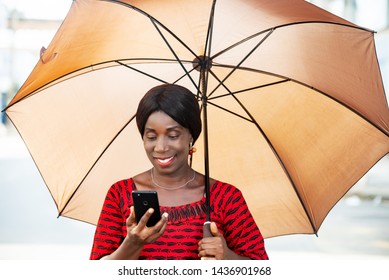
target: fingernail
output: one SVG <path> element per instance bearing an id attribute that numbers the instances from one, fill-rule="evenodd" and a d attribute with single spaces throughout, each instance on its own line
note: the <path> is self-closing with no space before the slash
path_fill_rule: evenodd
<path id="1" fill-rule="evenodd" d="M 155 209 L 151 208 L 147 211 L 151 214 L 155 211 L 153 210 Z"/>

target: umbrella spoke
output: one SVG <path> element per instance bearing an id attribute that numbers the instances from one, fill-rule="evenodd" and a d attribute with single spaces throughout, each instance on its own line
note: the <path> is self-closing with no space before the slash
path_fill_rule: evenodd
<path id="1" fill-rule="evenodd" d="M 154 79 L 162 83 L 167 83 L 167 82 L 159 78 L 149 74 L 145 72 L 135 68 L 129 65 L 123 63 L 119 61 L 115 61 L 119 64 L 130 69 L 142 74 L 146 76 Z"/>
<path id="2" fill-rule="evenodd" d="M 236 116 L 245 120 L 249 122 L 253 123 L 255 122 L 251 119 L 245 117 L 239 114 L 227 109 L 227 108 L 220 106 L 212 102 L 208 101 L 207 103 L 210 105 L 211 105 L 224 111 Z"/>
<path id="3" fill-rule="evenodd" d="M 214 0 L 212 6 L 209 18 L 207 33 L 205 44 L 203 57 L 209 57 L 212 43 L 212 36 L 213 32 L 214 20 L 215 8 L 216 0 Z"/>
<path id="4" fill-rule="evenodd" d="M 238 46 L 248 41 L 265 33 L 273 32 L 275 29 L 276 28 L 273 28 L 265 30 L 262 31 L 245 38 L 228 47 L 217 53 L 212 56 L 212 60 L 213 59 L 221 55 Z"/>
<path id="5" fill-rule="evenodd" d="M 171 83 L 175 84 L 178 83 L 178 82 L 190 74 L 195 70 L 197 69 L 193 68 L 189 70 L 189 72 L 188 70 L 186 74 L 182 75 L 176 79 L 176 80 Z M 196 85 L 196 89 L 199 89 L 200 88 L 199 84 L 197 87 Z"/>
<path id="6" fill-rule="evenodd" d="M 115 0 L 99 0 L 102 1 L 116 3 L 132 9 L 144 15 L 149 18 L 154 25 L 155 26 L 158 24 L 160 26 L 170 34 L 183 46 L 190 52 L 194 55 L 192 56 L 197 56 L 195 52 L 176 35 L 175 35 L 173 31 L 172 31 L 154 17 L 137 7 L 127 3 L 125 3 L 121 1 Z M 161 31 L 158 29 L 157 27 L 157 31 Z M 161 36 L 163 37 L 162 33 Z"/>
<path id="7" fill-rule="evenodd" d="M 231 71 L 213 90 L 209 95 L 209 97 L 228 79 L 243 63 L 247 58 L 251 56 L 251 55 L 269 36 L 273 33 L 274 29 L 271 29 L 266 35 L 265 37 L 261 39 L 247 55 L 235 66 L 234 67 Z"/>
<path id="8" fill-rule="evenodd" d="M 169 42 L 166 37 L 165 37 L 156 23 L 156 21 L 150 18 L 153 24 L 160 35 L 172 53 L 176 59 L 176 60 L 182 68 L 194 86 L 197 88 L 197 86 L 195 82 L 191 76 L 188 71 L 184 66 L 181 60 L 178 56 Z M 173 34 L 172 32 L 171 34 Z"/>
<path id="9" fill-rule="evenodd" d="M 272 86 L 279 84 L 280 84 L 291 81 L 289 80 L 291 79 L 286 79 L 279 81 L 257 86 L 240 90 L 233 92 L 229 91 L 223 82 L 223 87 L 227 89 L 229 92 L 225 94 L 220 95 L 209 98 L 208 97 L 208 101 L 217 99 L 229 96 L 238 95 L 236 94 L 247 92 L 249 91 Z M 216 76 L 215 77 L 216 79 Z"/>
<path id="10" fill-rule="evenodd" d="M 114 61 L 121 65 L 137 72 L 151 78 L 156 80 L 162 83 L 170 83 L 156 76 L 150 74 L 146 72 L 129 65 L 118 60 Z M 169 59 L 156 59 L 139 58 L 135 59 L 125 59 L 125 61 L 139 61 L 139 60 L 143 61 L 147 61 L 147 60 L 158 63 L 175 63 L 176 61 L 177 60 Z M 172 82 L 172 84 L 176 84 L 184 78 L 190 74 L 195 70 L 197 69 L 193 68 L 192 68 L 184 74 L 177 78 L 176 80 Z M 182 60 L 182 62 L 187 63 L 193 63 L 190 61 L 186 61 Z M 200 86 L 195 87 L 200 89 Z"/>
<path id="11" fill-rule="evenodd" d="M 100 159 L 114 142 L 117 138 L 130 123 L 135 119 L 135 115 L 130 118 L 128 122 L 126 122 L 124 126 L 116 133 L 112 139 L 106 146 L 104 149 L 96 159 L 89 169 L 85 174 L 85 175 L 82 179 L 66 202 L 62 209 L 60 211 L 59 209 L 58 217 L 60 217 L 65 210 L 67 206 L 70 202 L 88 176 Z"/>
<path id="12" fill-rule="evenodd" d="M 224 84 L 225 78 L 223 81 L 219 81 L 219 85 L 221 85 L 230 93 L 226 95 L 233 97 L 239 105 L 245 112 L 250 118 L 246 118 L 225 108 L 224 108 L 213 103 L 208 100 L 208 104 L 210 104 L 218 108 L 228 112 L 234 115 L 250 122 L 254 124 L 267 143 L 280 165 L 286 176 L 291 185 L 295 191 L 297 196 L 304 211 L 307 217 L 314 234 L 317 234 L 317 231 L 314 225 L 314 218 L 308 210 L 291 176 L 282 159 L 272 143 L 262 128 L 249 111 L 243 104 L 236 96 L 236 93 L 240 93 L 244 91 L 238 91 L 234 93 L 228 89 L 228 87 Z M 256 88 L 260 88 L 265 86 L 269 86 L 273 84 L 279 84 L 290 81 L 286 79 L 281 81 L 273 83 L 266 85 L 259 86 L 251 89 L 252 90 Z M 219 80 L 217 76 L 215 74 L 215 79 Z"/>
<path id="13" fill-rule="evenodd" d="M 196 84 L 191 76 L 187 70 L 184 66 L 181 59 L 180 59 L 167 39 L 164 35 L 159 27 L 160 26 L 176 39 L 177 41 L 191 53 L 192 53 L 194 57 L 198 58 L 198 55 L 186 44 L 171 30 L 168 28 L 155 18 L 146 12 L 139 8 L 130 4 L 122 2 L 123 1 L 107 0 L 102 0 L 100 1 L 105 1 L 120 4 L 132 9 L 148 17 L 153 25 L 176 59 L 176 62 L 178 62 L 192 83 L 197 89 L 200 88 Z"/>

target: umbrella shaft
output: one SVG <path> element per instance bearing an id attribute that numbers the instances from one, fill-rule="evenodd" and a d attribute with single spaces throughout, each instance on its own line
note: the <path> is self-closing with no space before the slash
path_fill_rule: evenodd
<path id="1" fill-rule="evenodd" d="M 206 206 L 206 221 L 210 221 L 210 186 L 209 177 L 210 179 L 209 172 L 209 160 L 208 137 L 208 131 L 207 112 L 206 79 L 206 75 L 204 67 L 201 71 L 200 75 L 201 79 L 201 89 L 202 95 L 201 97 L 202 101 L 203 123 L 204 146 L 204 166 L 205 184 Z"/>

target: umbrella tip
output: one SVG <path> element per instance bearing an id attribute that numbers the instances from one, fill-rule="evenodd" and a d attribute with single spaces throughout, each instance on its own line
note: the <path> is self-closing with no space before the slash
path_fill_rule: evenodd
<path id="1" fill-rule="evenodd" d="M 52 55 L 48 57 L 44 57 L 45 54 L 47 49 L 43 46 L 42 47 L 40 51 L 40 59 L 43 64 L 47 64 L 45 63 L 49 62 L 57 56 L 57 53 L 56 52 L 51 54 Z"/>

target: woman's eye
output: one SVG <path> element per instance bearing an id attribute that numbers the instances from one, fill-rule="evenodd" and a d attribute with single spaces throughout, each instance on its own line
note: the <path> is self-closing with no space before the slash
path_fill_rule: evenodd
<path id="1" fill-rule="evenodd" d="M 174 135 L 169 135 L 169 138 L 172 139 L 176 139 L 180 136 L 179 135 L 173 134 Z"/>
<path id="2" fill-rule="evenodd" d="M 156 139 L 157 137 L 153 135 L 146 135 L 146 139 L 150 141 L 152 141 Z"/>

